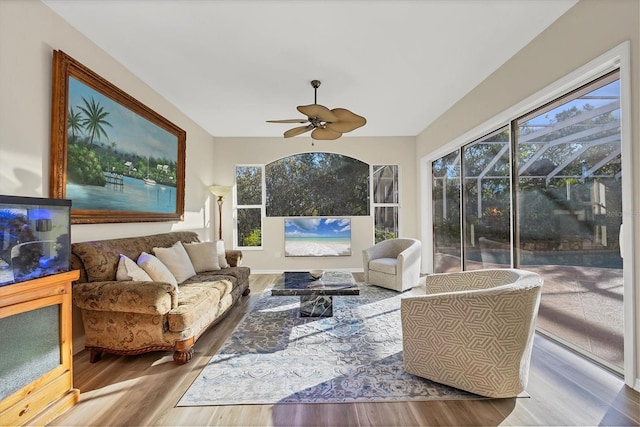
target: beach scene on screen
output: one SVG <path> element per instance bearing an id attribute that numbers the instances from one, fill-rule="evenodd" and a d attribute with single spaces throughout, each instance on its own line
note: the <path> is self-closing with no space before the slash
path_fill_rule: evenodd
<path id="1" fill-rule="evenodd" d="M 285 219 L 285 256 L 290 257 L 351 256 L 351 218 L 326 218 L 305 218 Z"/>

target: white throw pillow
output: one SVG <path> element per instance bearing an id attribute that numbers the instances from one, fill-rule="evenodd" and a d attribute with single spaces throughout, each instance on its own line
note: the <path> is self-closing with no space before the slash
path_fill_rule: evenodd
<path id="1" fill-rule="evenodd" d="M 220 268 L 228 268 L 229 264 L 227 263 L 225 251 L 224 241 L 219 239 L 216 243 L 216 249 L 217 251 Z"/>
<path id="2" fill-rule="evenodd" d="M 168 269 L 173 275 L 178 283 L 182 283 L 189 278 L 195 275 L 196 273 L 189 257 L 185 249 L 180 241 L 179 241 L 169 248 L 154 247 L 153 251 L 155 255 Z"/>
<path id="3" fill-rule="evenodd" d="M 157 258 L 150 254 L 144 252 L 138 257 L 137 263 L 152 279 L 153 281 L 166 282 L 172 284 L 177 287 L 177 283 L 176 279 L 166 266 Z"/>
<path id="4" fill-rule="evenodd" d="M 121 281 L 152 281 L 152 278 L 140 267 L 132 260 L 126 256 L 120 253 L 120 257 L 116 274 L 116 280 Z"/>
<path id="5" fill-rule="evenodd" d="M 196 273 L 207 271 L 220 270 L 219 260 L 217 254 L 215 242 L 199 242 L 195 243 L 187 243 L 183 245 L 190 259 Z"/>

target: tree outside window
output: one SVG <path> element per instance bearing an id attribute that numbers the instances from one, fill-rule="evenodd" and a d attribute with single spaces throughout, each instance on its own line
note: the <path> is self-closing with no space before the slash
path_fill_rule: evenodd
<path id="1" fill-rule="evenodd" d="M 313 152 L 298 154 L 283 158 L 266 165 L 238 165 L 235 169 L 236 191 L 236 246 L 240 248 L 262 248 L 262 220 L 263 216 L 274 217 L 370 216 L 371 208 L 369 193 L 373 191 L 373 206 L 375 243 L 399 236 L 398 222 L 399 210 L 399 200 L 398 165 L 376 165 L 371 168 L 368 164 L 350 157 L 332 153 Z"/>
<path id="2" fill-rule="evenodd" d="M 262 246 L 262 238 L 261 234 L 262 228 L 263 186 L 263 166 L 241 165 L 235 167 L 236 195 L 236 217 L 237 247 L 244 248 L 252 247 L 254 248 Z"/>
<path id="3" fill-rule="evenodd" d="M 374 165 L 372 174 L 373 188 L 374 221 L 375 237 L 375 243 L 388 239 L 399 237 L 398 224 L 399 192 L 398 189 L 398 165 Z"/>
<path id="4" fill-rule="evenodd" d="M 366 163 L 347 156 L 330 153 L 313 152 L 293 155 L 267 164 L 265 168 L 266 198 L 266 216 L 271 217 L 308 216 L 369 216 L 369 167 Z"/>

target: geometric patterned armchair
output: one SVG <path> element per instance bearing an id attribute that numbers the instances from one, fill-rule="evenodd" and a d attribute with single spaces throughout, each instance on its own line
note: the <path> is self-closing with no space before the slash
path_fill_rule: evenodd
<path id="1" fill-rule="evenodd" d="M 373 246 L 363 250 L 363 266 L 365 283 L 371 284 L 402 292 L 419 284 L 421 264 L 421 241 L 410 238 L 393 238 L 379 242 Z"/>
<path id="2" fill-rule="evenodd" d="M 403 338 L 403 353 L 405 370 L 409 373 L 483 396 L 499 398 L 513 397 L 524 391 L 527 385 L 535 325 L 541 295 L 542 279 L 538 274 L 518 269 L 486 269 L 481 270 L 429 275 L 426 279 L 427 295 L 409 296 L 401 299 L 401 315 Z"/>

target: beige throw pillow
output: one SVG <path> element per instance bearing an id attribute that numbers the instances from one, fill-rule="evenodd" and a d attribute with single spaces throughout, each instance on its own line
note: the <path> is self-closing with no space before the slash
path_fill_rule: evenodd
<path id="1" fill-rule="evenodd" d="M 137 263 L 152 279 L 154 281 L 170 283 L 177 287 L 177 282 L 175 277 L 163 263 L 159 259 L 152 255 L 144 252 L 138 257 Z"/>
<path id="2" fill-rule="evenodd" d="M 190 259 L 196 273 L 207 271 L 221 270 L 220 269 L 219 261 L 216 249 L 216 242 L 198 242 L 196 243 L 187 243 L 183 245 Z"/>
<path id="3" fill-rule="evenodd" d="M 228 268 L 229 264 L 227 263 L 225 251 L 224 241 L 219 239 L 216 243 L 216 249 L 217 251 L 220 268 Z"/>
<path id="4" fill-rule="evenodd" d="M 155 255 L 167 268 L 173 275 L 178 283 L 182 283 L 189 278 L 195 275 L 196 273 L 189 257 L 185 249 L 180 241 L 179 241 L 169 248 L 154 247 L 153 251 Z"/>
<path id="5" fill-rule="evenodd" d="M 120 257 L 116 274 L 116 280 L 121 281 L 152 281 L 152 278 L 140 267 L 132 260 L 126 256 L 120 253 Z"/>

